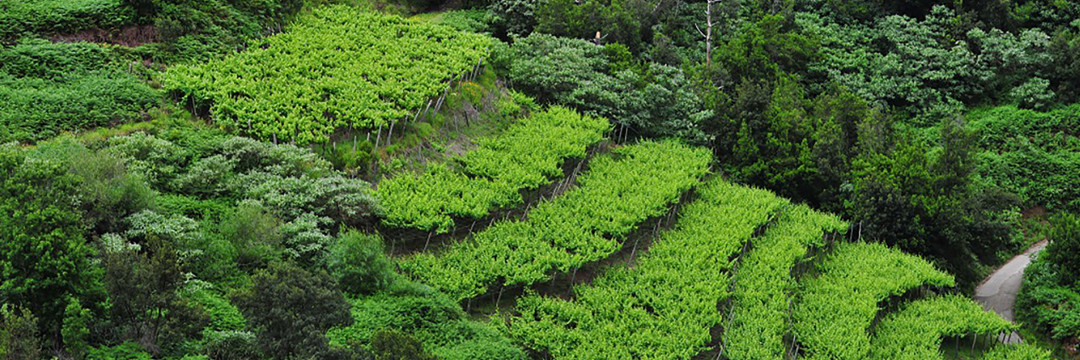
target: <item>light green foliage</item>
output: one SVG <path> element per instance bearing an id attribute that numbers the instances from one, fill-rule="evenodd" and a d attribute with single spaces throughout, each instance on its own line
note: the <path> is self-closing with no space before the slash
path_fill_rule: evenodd
<path id="1" fill-rule="evenodd" d="M 1080 178 L 1074 175 L 1080 173 L 1080 139 L 1075 130 L 1080 124 L 1080 103 L 1048 112 L 1018 109 L 1012 105 L 975 110 L 968 114 L 972 127 L 979 135 L 979 144 L 983 150 L 979 155 L 977 174 L 988 186 L 996 186 L 1015 194 L 1032 206 L 1041 205 L 1054 210 L 1080 210 Z"/>
<path id="2" fill-rule="evenodd" d="M 352 299 L 352 310 L 353 324 L 348 327 L 334 329 L 327 333 L 332 345 L 344 346 L 355 343 L 369 349 L 374 336 L 381 331 L 390 330 L 409 334 L 422 344 L 425 350 L 441 359 L 452 360 L 522 360 L 527 358 L 526 354 L 493 326 L 469 319 L 458 304 L 445 295 L 428 287 L 403 280 L 376 294 Z"/>
<path id="3" fill-rule="evenodd" d="M 968 298 L 954 295 L 936 297 L 915 301 L 887 317 L 875 329 L 875 333 L 868 359 L 916 360 L 944 359 L 939 350 L 943 337 L 957 337 L 971 334 L 993 336 L 1001 332 L 1014 330 L 1016 326 L 1003 319 L 993 312 L 983 309 L 981 305 Z"/>
<path id="4" fill-rule="evenodd" d="M 597 157 L 591 161 L 589 171 L 578 178 L 578 186 L 562 196 L 534 207 L 525 221 L 501 222 L 476 235 L 472 239 L 454 245 L 438 255 L 422 254 L 410 258 L 400 265 L 411 276 L 445 291 L 455 299 L 467 299 L 481 294 L 502 278 L 507 285 L 527 285 L 547 279 L 552 271 L 567 271 L 604 258 L 621 248 L 621 239 L 645 219 L 663 214 L 667 206 L 678 201 L 682 193 L 697 185 L 698 179 L 706 173 L 711 156 L 705 149 L 691 147 L 672 141 L 664 142 L 644 141 L 637 144 L 616 149 L 614 156 Z"/>
<path id="5" fill-rule="evenodd" d="M 389 225 L 411 227 L 443 233 L 454 227 L 452 216 L 478 218 L 486 216 L 492 208 L 521 204 L 520 190 L 535 188 L 562 174 L 561 164 L 567 159 L 585 157 L 588 146 L 599 142 L 608 128 L 608 120 L 581 115 L 565 107 L 554 106 L 543 112 L 534 113 L 497 136 L 477 139 L 477 148 L 456 159 L 463 166 L 463 172 L 457 172 L 442 164 L 433 165 L 424 173 L 418 175 L 404 174 L 381 181 L 377 195 L 386 211 L 384 222 Z"/>
<path id="6" fill-rule="evenodd" d="M 334 6 L 320 8 L 304 16 L 286 32 L 254 42 L 249 50 L 198 66 L 180 66 L 170 69 L 163 79 L 167 90 L 182 93 L 197 103 L 208 102 L 215 122 L 221 127 L 267 139 L 291 140 L 301 144 L 324 142 L 338 129 L 370 129 L 408 120 L 432 97 L 437 95 L 448 86 L 447 81 L 471 68 L 485 55 L 490 40 L 485 36 L 461 32 L 448 27 L 411 22 L 397 17 L 365 12 L 351 7 Z"/>
<path id="7" fill-rule="evenodd" d="M 936 269 L 927 261 L 880 244 L 868 243 L 839 243 L 833 253 L 819 267 L 820 275 L 803 283 L 794 310 L 794 327 L 800 342 L 805 345 L 808 355 L 814 359 L 865 359 L 871 348 L 871 340 L 867 332 L 877 313 L 879 302 L 891 296 L 899 296 L 910 290 L 926 285 L 935 286 L 955 286 L 953 277 Z"/>
<path id="8" fill-rule="evenodd" d="M 1023 343 L 1019 344 L 997 346 L 983 356 L 982 360 L 1049 360 L 1054 357 L 1050 351 L 1028 343 Z"/>
<path id="9" fill-rule="evenodd" d="M 632 268 L 617 266 L 610 268 L 590 285 L 581 285 L 575 288 L 576 298 L 572 301 L 532 295 L 519 299 L 516 308 L 523 316 L 514 319 L 508 327 L 511 334 L 534 350 L 550 354 L 557 359 L 588 359 L 643 358 L 684 359 L 693 357 L 712 340 L 710 329 L 722 323 L 723 315 L 718 309 L 718 303 L 728 297 L 730 259 L 749 241 L 755 230 L 770 221 L 788 202 L 766 191 L 733 185 L 722 179 L 716 179 L 699 188 L 696 200 L 683 208 L 674 230 L 665 233 L 651 245 Z"/>
<path id="10" fill-rule="evenodd" d="M 238 308 L 230 303 L 227 298 L 222 295 L 215 289 L 213 284 L 199 280 L 192 280 L 187 283 L 184 288 L 180 290 L 183 298 L 196 304 L 209 316 L 210 322 L 206 329 L 216 331 L 243 331 L 246 327 L 246 322 Z"/>
<path id="11" fill-rule="evenodd" d="M 102 28 L 118 27 L 134 20 L 135 13 L 121 0 L 0 0 L 0 40 L 16 38 L 20 35 L 71 32 L 95 27 Z"/>
<path id="12" fill-rule="evenodd" d="M 789 295 L 796 286 L 790 267 L 803 261 L 809 249 L 823 247 L 826 233 L 838 233 L 846 229 L 846 224 L 835 216 L 817 212 L 804 205 L 788 206 L 772 226 L 767 229 L 763 235 L 752 239 L 753 246 L 749 254 L 743 259 L 735 276 L 733 291 L 733 320 L 724 330 L 725 355 L 732 360 L 751 360 L 780 359 L 786 354 L 784 337 L 789 328 Z"/>
<path id="13" fill-rule="evenodd" d="M 89 327 L 92 323 L 93 319 L 90 310 L 83 308 L 77 299 L 71 299 L 64 312 L 63 324 L 61 328 L 61 335 L 66 352 L 77 359 L 83 358 L 88 350 L 88 342 L 90 339 L 90 332 Z"/>

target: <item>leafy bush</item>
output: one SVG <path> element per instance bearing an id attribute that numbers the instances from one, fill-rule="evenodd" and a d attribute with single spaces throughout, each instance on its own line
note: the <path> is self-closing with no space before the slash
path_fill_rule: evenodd
<path id="1" fill-rule="evenodd" d="M 113 346 L 104 346 L 90 349 L 86 357 L 87 360 L 151 360 L 152 356 L 148 353 L 139 345 L 133 342 L 125 342 L 121 344 Z"/>
<path id="2" fill-rule="evenodd" d="M 1080 287 L 1080 260 L 1077 256 L 1080 252 L 1080 215 L 1065 213 L 1053 216 L 1050 220 L 1050 230 L 1048 237 L 1051 242 L 1045 250 L 1045 259 L 1056 266 L 1066 285 L 1071 285 L 1075 287 Z"/>
<path id="3" fill-rule="evenodd" d="M 713 114 L 702 110 L 701 100 L 691 89 L 689 81 L 678 68 L 652 63 L 640 68 L 628 68 L 611 67 L 606 49 L 583 40 L 562 38 L 537 33 L 515 42 L 512 46 L 493 55 L 495 66 L 505 67 L 504 72 L 513 84 L 544 103 L 557 103 L 572 106 L 588 115 L 604 117 L 621 124 L 632 126 L 638 136 L 680 137 L 694 143 L 704 143 L 710 139 L 701 129 L 702 122 Z"/>
<path id="4" fill-rule="evenodd" d="M 1053 263 L 1047 260 L 1045 254 L 1040 254 L 1025 271 L 1024 281 L 1016 302 L 1016 312 L 1019 319 L 1032 326 L 1040 332 L 1049 335 L 1055 339 L 1063 340 L 1074 339 L 1080 337 L 1080 290 L 1066 285 L 1065 274 Z"/>
<path id="5" fill-rule="evenodd" d="M 393 265 L 384 255 L 382 240 L 378 235 L 364 234 L 353 230 L 341 234 L 330 248 L 327 266 L 343 290 L 348 293 L 354 295 L 370 294 L 385 288 L 393 281 L 395 276 Z"/>
<path id="6" fill-rule="evenodd" d="M 252 279 L 252 285 L 233 296 L 233 300 L 242 311 L 250 326 L 256 329 L 258 343 L 263 352 L 276 359 L 290 359 L 296 357 L 310 357 L 328 350 L 325 334 L 331 327 L 348 325 L 353 321 L 349 314 L 349 306 L 337 288 L 332 278 L 321 270 L 310 272 L 290 263 L 274 262 L 267 269 L 257 272 Z"/>
<path id="7" fill-rule="evenodd" d="M 977 174 L 987 186 L 995 186 L 1016 194 L 1030 206 L 1044 206 L 1053 210 L 1080 210 L 1080 177 L 1072 175 L 1080 172 L 1080 135 L 1075 130 L 1080 124 L 1080 103 L 1047 112 L 1040 112 L 1008 106 L 980 109 L 970 112 L 968 117 L 979 138 L 979 144 L 983 150 L 978 156 Z"/>

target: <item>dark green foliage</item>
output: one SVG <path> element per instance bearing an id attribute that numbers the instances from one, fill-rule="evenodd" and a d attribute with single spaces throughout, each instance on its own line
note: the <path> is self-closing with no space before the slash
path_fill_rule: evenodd
<path id="1" fill-rule="evenodd" d="M 376 360 L 434 360 L 435 357 L 425 352 L 421 343 L 410 336 L 393 330 L 382 330 L 375 333 L 372 338 L 372 347 Z"/>
<path id="2" fill-rule="evenodd" d="M 37 335 L 38 325 L 38 319 L 27 309 L 14 306 L 4 303 L 0 308 L 0 358 L 7 360 L 39 360 L 44 353 L 39 339 Z"/>
<path id="3" fill-rule="evenodd" d="M 536 12 L 537 32 L 575 39 L 596 39 L 596 34 L 603 38 L 603 43 L 621 43 L 636 51 L 643 49 L 647 36 L 648 27 L 652 21 L 648 14 L 655 6 L 648 1 L 638 0 L 587 1 L 564 0 L 541 1 Z M 528 8 L 524 5 L 518 8 Z"/>
<path id="4" fill-rule="evenodd" d="M 701 101 L 691 89 L 689 82 L 678 68 L 653 63 L 639 66 L 621 54 L 629 54 L 611 47 L 600 47 L 583 40 L 575 40 L 540 34 L 533 34 L 514 43 L 512 47 L 496 55 L 495 63 L 506 67 L 507 76 L 514 84 L 542 102 L 568 104 L 592 116 L 601 116 L 631 127 L 637 136 L 682 137 L 698 143 L 708 142 L 709 138 L 700 128 L 700 123 L 712 114 L 702 109 Z M 609 55 L 613 55 L 614 64 L 610 63 Z"/>
<path id="5" fill-rule="evenodd" d="M 1055 339 L 1070 341 L 1080 337 L 1080 289 L 1065 285 L 1064 277 L 1068 275 L 1059 267 L 1045 258 L 1045 249 L 1043 254 L 1038 257 L 1025 271 L 1024 282 L 1018 295 L 1016 303 L 1016 310 L 1018 318 L 1043 333 L 1048 334 Z"/>
<path id="6" fill-rule="evenodd" d="M 0 234 L 0 302 L 21 306 L 38 315 L 40 328 L 46 338 L 59 340 L 63 314 L 70 298 L 77 298 L 84 304 L 97 306 L 102 299 L 99 268 L 90 261 L 95 251 L 84 241 L 80 214 L 77 210 L 78 177 L 67 172 L 66 164 L 51 159 L 29 158 L 22 151 L 0 146 L 0 173 L 5 174 L 0 180 L 0 228 L 4 229 Z"/>
<path id="7" fill-rule="evenodd" d="M 205 353 L 212 359 L 249 360 L 258 360 L 265 359 L 258 345 L 257 340 L 255 335 L 249 332 L 237 331 L 214 332 L 206 338 Z"/>
<path id="8" fill-rule="evenodd" d="M 151 360 L 152 356 L 138 344 L 133 342 L 126 342 L 113 346 L 103 346 L 90 349 L 86 358 L 88 360 Z"/>
<path id="9" fill-rule="evenodd" d="M 1055 265 L 1065 283 L 1076 288 L 1080 288 L 1080 257 L 1076 256 L 1080 253 L 1080 216 L 1074 214 L 1064 213 L 1051 218 L 1050 223 L 1051 228 L 1048 236 L 1051 242 L 1046 249 L 1045 254 L 1046 260 Z"/>
<path id="10" fill-rule="evenodd" d="M 208 320 L 206 314 L 177 295 L 183 280 L 183 275 L 177 253 L 167 240 L 167 235 L 149 231 L 140 244 L 130 244 L 119 241 L 105 244 L 101 261 L 106 269 L 105 283 L 112 301 L 111 314 L 117 332 L 121 338 L 137 342 L 150 353 L 159 354 L 178 344 L 182 339 L 196 336 Z"/>
<path id="11" fill-rule="evenodd" d="M 30 77 L 54 80 L 61 79 L 73 73 L 79 73 L 92 71 L 105 67 L 115 61 L 114 56 L 101 46 L 96 44 L 82 42 L 70 43 L 53 43 L 46 40 L 36 39 L 21 42 L 15 46 L 0 51 L 0 71 L 15 77 Z"/>
<path id="12" fill-rule="evenodd" d="M 341 288 L 346 292 L 353 295 L 371 294 L 388 286 L 394 280 L 395 274 L 392 262 L 384 255 L 382 239 L 376 235 L 364 234 L 354 230 L 341 234 L 329 249 L 328 266 L 330 272 L 337 280 Z"/>
<path id="13" fill-rule="evenodd" d="M 452 360 L 474 360 L 479 359 L 502 360 L 523 360 L 527 358 L 525 352 L 511 341 L 506 334 L 493 325 L 469 320 L 460 305 L 449 299 L 445 294 L 438 292 L 427 286 L 405 280 L 398 280 L 385 290 L 375 294 L 354 299 L 352 309 L 353 325 L 332 330 L 327 335 L 333 345 L 374 347 L 374 337 L 378 332 L 393 331 L 407 335 L 422 344 L 425 350 L 441 359 Z"/>
<path id="14" fill-rule="evenodd" d="M 113 64 L 110 55 L 99 46 L 86 43 L 56 44 L 38 41 L 29 41 L 8 49 L 0 49 L 0 142 L 17 141 L 32 142 L 48 138 L 65 131 L 75 132 L 96 127 L 137 120 L 141 118 L 141 112 L 159 101 L 161 95 L 134 75 L 121 70 L 121 65 Z"/>
<path id="15" fill-rule="evenodd" d="M 143 8 L 154 13 L 152 21 L 159 32 L 159 36 L 164 52 L 157 54 L 163 58 L 157 60 L 195 62 L 209 60 L 246 46 L 247 40 L 268 34 L 269 28 L 280 29 L 303 6 L 303 0 L 232 1 L 226 0 L 153 0 L 150 7 L 144 5 Z M 147 5 L 147 0 L 139 2 Z"/>
<path id="16" fill-rule="evenodd" d="M 747 23 L 727 42 L 719 45 L 713 52 L 714 61 L 730 75 L 730 81 L 741 81 L 741 79 L 760 80 L 774 80 L 786 73 L 793 74 L 804 74 L 809 63 L 818 58 L 818 40 L 800 31 L 791 17 L 782 15 L 768 15 L 755 22 Z M 722 83 L 723 78 L 713 78 L 714 83 Z"/>
<path id="17" fill-rule="evenodd" d="M 233 213 L 222 221 L 219 230 L 224 238 L 231 242 L 237 253 L 237 260 L 239 268 L 250 270 L 264 267 L 280 255 L 276 252 L 281 245 L 282 237 L 280 230 L 280 220 L 269 214 L 263 206 L 257 202 L 243 202 L 235 208 Z"/>
<path id="18" fill-rule="evenodd" d="M 251 287 L 243 290 L 233 297 L 233 302 L 241 309 L 250 326 L 256 330 L 259 345 L 265 353 L 276 359 L 290 359 L 298 357 L 309 357 L 327 351 L 326 331 L 335 326 L 345 326 L 352 323 L 348 304 L 329 275 L 320 270 L 308 271 L 286 262 L 274 262 L 266 269 L 258 272 L 253 276 Z"/>
<path id="19" fill-rule="evenodd" d="M 513 36 L 524 37 L 530 34 L 537 23 L 537 11 L 540 6 L 540 2 L 536 0 L 497 0 L 492 2 L 489 8 L 490 12 L 494 17 L 494 30 L 496 34 L 507 36 Z"/>
<path id="20" fill-rule="evenodd" d="M 0 5 L 0 42 L 10 41 L 22 35 L 62 33 L 94 28 L 107 28 L 118 27 L 132 21 L 135 13 L 121 0 L 1 0 Z"/>
<path id="21" fill-rule="evenodd" d="M 1053 90 L 1066 101 L 1071 102 L 1080 100 L 1080 25 L 1076 28 L 1060 30 L 1054 34 L 1049 50 L 1053 60 L 1053 64 L 1048 71 L 1053 84 Z"/>
<path id="22" fill-rule="evenodd" d="M 69 172 L 80 179 L 79 188 L 80 206 L 83 216 L 83 220 L 90 232 L 96 234 L 120 231 L 120 221 L 128 216 L 147 209 L 153 204 L 155 195 L 149 186 L 142 178 L 127 171 L 127 167 L 122 160 L 111 154 L 94 152 L 70 138 L 63 138 L 38 145 L 35 152 L 47 157 L 61 161 L 69 167 Z"/>

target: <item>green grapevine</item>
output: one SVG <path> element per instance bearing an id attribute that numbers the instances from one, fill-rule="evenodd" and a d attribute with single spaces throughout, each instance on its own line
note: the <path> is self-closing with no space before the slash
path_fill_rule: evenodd
<path id="1" fill-rule="evenodd" d="M 590 161 L 590 170 L 578 178 L 578 186 L 562 196 L 540 204 L 530 212 L 527 220 L 497 223 L 467 241 L 455 244 L 440 254 L 419 254 L 401 262 L 402 269 L 413 277 L 445 291 L 456 299 L 467 299 L 483 293 L 501 279 L 508 285 L 527 285 L 548 279 L 553 271 L 567 271 L 608 256 L 620 248 L 622 238 L 644 220 L 664 213 L 669 205 L 677 202 L 682 194 L 698 184 L 698 178 L 706 174 L 711 157 L 708 150 L 670 142 L 645 141 L 616 150 L 614 156 L 599 157 Z"/>
<path id="2" fill-rule="evenodd" d="M 554 106 L 543 112 L 534 114 L 497 136 L 478 139 L 478 148 L 457 159 L 463 166 L 465 173 L 455 171 L 442 164 L 434 165 L 418 176 L 402 175 L 382 180 L 376 194 L 386 210 L 384 223 L 391 226 L 410 227 L 444 233 L 454 226 L 452 216 L 478 218 L 488 215 L 491 209 L 521 203 L 520 190 L 538 187 L 561 174 L 560 164 L 567 158 L 584 158 L 588 146 L 600 141 L 609 125 L 606 119 L 585 116 L 565 107 Z"/>
<path id="3" fill-rule="evenodd" d="M 723 315 L 718 309 L 719 302 L 728 297 L 730 259 L 750 240 L 756 229 L 769 221 L 787 202 L 767 191 L 733 185 L 721 179 L 715 179 L 699 189 L 697 199 L 683 208 L 675 229 L 664 233 L 638 261 L 634 268 L 612 267 L 589 286 L 577 287 L 574 301 L 530 295 L 519 300 L 516 309 L 523 315 L 511 322 L 509 329 L 512 335 L 534 350 L 546 352 L 559 359 L 609 359 L 613 358 L 670 359 L 690 359 L 712 340 L 710 329 L 722 322 Z"/>
<path id="4" fill-rule="evenodd" d="M 927 284 L 935 286 L 956 286 L 952 276 L 936 269 L 926 260 L 880 244 L 870 243 L 840 243 L 828 259 L 819 266 L 820 276 L 806 281 L 794 310 L 794 324 L 798 341 L 804 345 L 811 358 L 844 359 L 865 359 L 870 350 L 870 338 L 867 332 L 878 311 L 878 303 L 890 296 L 902 295 L 908 290 Z"/>
<path id="5" fill-rule="evenodd" d="M 326 141 L 338 129 L 372 129 L 410 118 L 432 98 L 445 90 L 450 80 L 470 69 L 487 53 L 491 39 L 487 36 L 462 32 L 448 27 L 412 22 L 396 17 L 367 12 L 349 6 L 332 6 L 319 8 L 303 16 L 284 33 L 254 41 L 248 50 L 207 64 L 173 67 L 164 75 L 163 82 L 168 91 L 186 94 L 184 101 L 209 102 L 213 120 L 221 127 L 267 139 L 291 140 L 301 144 Z"/>
<path id="6" fill-rule="evenodd" d="M 1017 327 L 992 312 L 984 310 L 979 304 L 970 299 L 956 295 L 937 297 L 915 301 L 909 304 L 902 310 L 889 316 L 876 327 L 869 359 L 886 359 L 893 360 L 916 359 L 921 360 L 944 359 L 939 350 L 943 336 L 964 336 L 970 334 L 994 334 L 1004 331 L 1011 331 Z"/>
<path id="7" fill-rule="evenodd" d="M 817 212 L 804 205 L 788 207 L 774 226 L 768 228 L 762 237 L 753 238 L 753 249 L 742 262 L 736 275 L 733 293 L 735 307 L 731 324 L 724 330 L 725 355 L 732 360 L 748 360 L 781 359 L 785 351 L 784 336 L 788 331 L 789 292 L 795 284 L 789 269 L 804 258 L 809 247 L 821 247 L 825 232 L 839 232 L 847 225 L 835 216 Z"/>

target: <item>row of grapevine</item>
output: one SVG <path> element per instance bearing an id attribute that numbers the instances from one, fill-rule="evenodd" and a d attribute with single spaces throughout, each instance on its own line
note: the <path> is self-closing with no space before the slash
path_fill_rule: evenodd
<path id="1" fill-rule="evenodd" d="M 284 33 L 254 41 L 247 51 L 201 65 L 172 67 L 163 77 L 164 87 L 171 92 L 185 94 L 184 102 L 209 103 L 213 120 L 221 127 L 267 139 L 291 140 L 301 144 L 326 141 L 338 129 L 370 129 L 413 117 L 432 99 L 445 91 L 454 77 L 474 68 L 487 52 L 492 39 L 483 35 L 462 32 L 448 27 L 414 22 L 397 17 L 368 12 L 347 6 L 320 7 L 303 16 Z"/>
<path id="2" fill-rule="evenodd" d="M 836 216 L 817 212 L 804 205 L 798 205 L 787 208 L 775 225 L 766 230 L 765 235 L 752 239 L 753 249 L 743 260 L 735 277 L 735 284 L 732 291 L 734 311 L 732 321 L 724 330 L 724 356 L 734 360 L 749 360 L 781 359 L 785 353 L 784 335 L 789 331 L 789 294 L 796 284 L 790 269 L 805 257 L 810 247 L 822 247 L 826 233 L 838 233 L 845 229 L 846 224 Z"/>
<path id="3" fill-rule="evenodd" d="M 939 350 L 944 336 L 956 337 L 971 334 L 992 334 L 1012 330 L 1016 327 L 993 312 L 984 310 L 979 304 L 965 297 L 952 295 L 934 297 L 915 301 L 908 304 L 901 310 L 886 317 L 876 328 L 869 359 L 884 359 L 893 360 L 916 359 L 921 360 L 944 359 Z"/>
<path id="4" fill-rule="evenodd" d="M 892 296 L 897 296 L 924 285 L 944 287 L 956 286 L 953 276 L 936 269 L 926 260 L 880 244 L 868 243 L 839 243 L 831 255 L 818 268 L 820 275 L 805 282 L 793 312 L 795 334 L 812 359 L 865 359 L 870 350 L 871 342 L 868 331 L 879 310 L 878 303 Z"/>
<path id="5" fill-rule="evenodd" d="M 497 136 L 479 139 L 477 148 L 457 159 L 465 171 L 456 171 L 443 164 L 432 165 L 426 172 L 416 175 L 400 175 L 382 181 L 376 193 L 386 211 L 383 223 L 390 226 L 409 227 L 441 233 L 448 232 L 454 225 L 453 217 L 482 218 L 493 209 L 522 203 L 520 190 L 538 187 L 561 174 L 561 164 L 567 159 L 585 157 L 588 146 L 599 142 L 609 127 L 607 120 L 582 115 L 565 107 L 553 106 L 543 112 L 535 113 Z"/>
<path id="6" fill-rule="evenodd" d="M 699 188 L 697 199 L 683 208 L 674 229 L 663 234 L 632 268 L 614 266 L 590 285 L 575 288 L 577 298 L 571 301 L 533 295 L 519 299 L 516 309 L 523 315 L 509 322 L 508 329 L 512 336 L 534 350 L 550 354 L 557 359 L 690 359 L 713 340 L 709 330 L 724 321 L 717 304 L 728 297 L 729 271 L 732 265 L 731 258 L 740 251 L 758 228 L 767 223 L 788 202 L 766 191 L 737 186 L 718 178 Z"/>
<path id="7" fill-rule="evenodd" d="M 471 239 L 452 245 L 440 254 L 419 254 L 401 261 L 400 267 L 413 277 L 447 292 L 455 299 L 468 299 L 484 293 L 488 287 L 502 280 L 507 285 L 528 285 L 549 279 L 553 271 L 568 271 L 609 256 L 621 247 L 622 239 L 642 221 L 665 213 L 669 205 L 677 202 L 683 193 L 697 185 L 700 178 L 707 173 L 711 157 L 707 149 L 692 147 L 672 141 L 644 141 L 637 144 L 615 149 L 610 156 L 602 156 L 591 160 L 589 170 L 578 178 L 578 186 L 562 196 L 540 204 L 530 212 L 524 221 L 500 222 L 474 235 Z"/>

